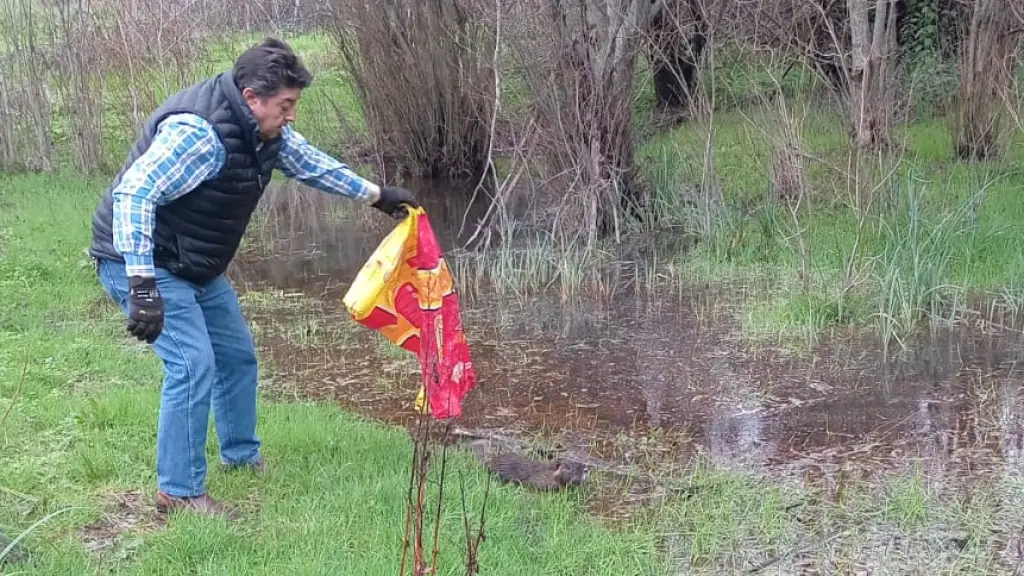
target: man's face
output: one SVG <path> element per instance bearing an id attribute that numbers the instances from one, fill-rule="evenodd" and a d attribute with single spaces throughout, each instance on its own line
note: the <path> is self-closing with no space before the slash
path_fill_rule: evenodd
<path id="1" fill-rule="evenodd" d="M 261 136 L 267 140 L 275 138 L 280 134 L 284 127 L 295 121 L 297 104 L 301 95 L 301 88 L 283 88 L 273 95 L 260 98 L 249 88 L 245 88 L 242 93 L 252 112 L 259 126 Z"/>

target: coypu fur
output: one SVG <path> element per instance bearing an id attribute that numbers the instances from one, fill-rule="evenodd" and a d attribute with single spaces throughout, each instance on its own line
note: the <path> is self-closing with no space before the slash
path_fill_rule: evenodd
<path id="1" fill-rule="evenodd" d="M 561 459 L 557 459 L 545 462 L 539 462 L 520 455 L 512 454 L 496 454 L 483 459 L 486 468 L 492 472 L 504 482 L 517 484 L 540 491 L 558 491 L 570 486 L 577 486 L 586 481 L 589 476 L 589 467 L 584 464 Z"/>

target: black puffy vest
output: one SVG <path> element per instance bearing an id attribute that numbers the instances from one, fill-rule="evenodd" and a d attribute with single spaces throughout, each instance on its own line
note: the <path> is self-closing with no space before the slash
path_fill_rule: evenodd
<path id="1" fill-rule="evenodd" d="M 124 261 L 113 242 L 113 198 L 111 193 L 128 167 L 147 150 L 161 121 L 171 114 L 186 112 L 200 116 L 212 125 L 226 151 L 225 164 L 217 175 L 183 196 L 155 210 L 153 265 L 164 268 L 184 279 L 200 284 L 207 282 L 225 271 L 236 253 L 252 215 L 269 181 L 281 147 L 281 138 L 265 142 L 259 147 L 258 126 L 230 73 L 225 72 L 191 86 L 170 97 L 149 118 L 122 168 L 100 202 L 93 216 L 93 235 L 89 251 L 94 258 Z"/>

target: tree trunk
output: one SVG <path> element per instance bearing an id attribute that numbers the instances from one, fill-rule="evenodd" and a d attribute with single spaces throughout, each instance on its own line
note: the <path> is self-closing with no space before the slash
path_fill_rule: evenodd
<path id="1" fill-rule="evenodd" d="M 977 0 L 961 55 L 959 94 L 954 135 L 957 156 L 962 159 L 984 160 L 998 155 L 1005 101 L 1010 95 L 1020 41 L 1012 28 L 1016 26 L 1009 0 Z"/>
<path id="2" fill-rule="evenodd" d="M 580 142 L 588 167 L 586 172 L 591 196 L 588 218 L 591 232 L 588 243 L 593 242 L 597 233 L 605 234 L 615 228 L 619 209 L 634 200 L 637 192 L 633 173 L 635 154 L 631 129 L 633 82 L 640 32 L 648 21 L 649 0 L 591 0 L 585 4 L 587 35 L 591 40 L 588 47 L 585 77 L 591 79 L 591 85 L 586 88 L 588 104 L 584 108 L 580 133 L 584 136 Z"/>
<path id="3" fill-rule="evenodd" d="M 893 105 L 890 62 L 895 44 L 896 13 L 893 8 L 894 0 L 875 0 L 873 19 L 869 9 L 869 0 L 847 0 L 851 33 L 851 63 L 849 67 L 851 128 L 853 143 L 859 148 L 879 149 L 889 145 Z"/>
<path id="4" fill-rule="evenodd" d="M 699 0 L 665 0 L 654 8 L 649 27 L 650 41 L 649 51 L 653 72 L 653 78 L 658 107 L 662 109 L 686 109 L 696 88 L 698 76 L 698 66 L 706 41 L 706 24 Z"/>

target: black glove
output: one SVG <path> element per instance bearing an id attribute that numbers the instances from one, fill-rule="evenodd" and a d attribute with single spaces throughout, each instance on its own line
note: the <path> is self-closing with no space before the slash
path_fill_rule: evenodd
<path id="1" fill-rule="evenodd" d="M 408 212 L 402 204 L 405 204 L 413 208 L 419 208 L 419 204 L 410 192 L 404 188 L 390 187 L 382 187 L 380 193 L 380 198 L 375 202 L 371 206 L 395 218 L 400 219 L 407 216 Z"/>
<path id="2" fill-rule="evenodd" d="M 164 304 L 156 284 L 155 278 L 146 278 L 132 275 L 129 279 L 130 294 L 127 330 L 137 338 L 151 344 L 155 341 L 162 331 L 164 323 Z"/>

